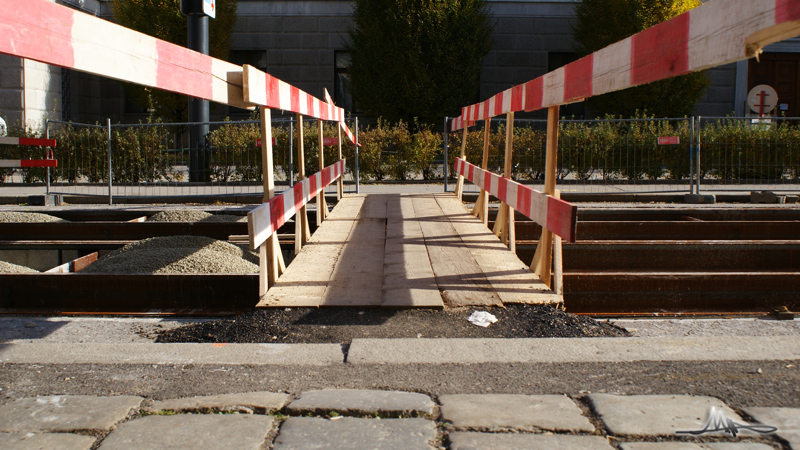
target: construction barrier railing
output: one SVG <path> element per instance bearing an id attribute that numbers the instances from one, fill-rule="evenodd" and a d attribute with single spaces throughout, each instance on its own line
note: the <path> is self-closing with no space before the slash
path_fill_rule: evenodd
<path id="1" fill-rule="evenodd" d="M 0 168 L 47 168 L 46 187 L 46 193 L 50 194 L 50 175 L 49 177 L 50 168 L 58 167 L 58 161 L 55 159 L 52 148 L 56 147 L 57 143 L 55 139 L 26 138 L 14 137 L 0 137 L 0 145 L 35 146 L 46 147 L 46 159 L 19 159 L 9 160 L 11 159 L 0 160 Z"/>
<path id="2" fill-rule="evenodd" d="M 451 121 L 451 131 L 464 130 L 460 158 L 464 159 L 467 128 L 479 120 L 485 121 L 485 132 L 482 168 L 487 169 L 490 122 L 493 117 L 505 114 L 507 122 L 504 178 L 510 178 L 514 112 L 548 109 L 547 141 L 544 195 L 555 196 L 559 106 L 584 100 L 590 97 L 670 78 L 758 56 L 767 45 L 800 35 L 800 0 L 714 0 L 616 43 L 542 76 L 499 93 L 482 102 L 464 107 L 461 115 Z M 541 263 L 531 265 L 546 284 L 550 285 L 549 271 L 552 249 L 552 233 L 544 228 L 537 249 L 537 255 L 542 253 Z M 503 233 L 513 226 L 513 209 L 504 202 L 500 207 L 494 233 Z M 485 204 L 488 200 L 487 190 L 482 189 L 475 209 L 485 217 Z M 463 190 L 463 176 L 459 175 L 455 192 L 460 198 Z"/>

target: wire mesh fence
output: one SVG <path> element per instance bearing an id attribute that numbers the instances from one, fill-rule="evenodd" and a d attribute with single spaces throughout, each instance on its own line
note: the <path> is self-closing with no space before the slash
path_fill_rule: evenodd
<path id="1" fill-rule="evenodd" d="M 771 190 L 800 191 L 800 125 L 800 120 L 792 118 L 769 119 L 737 118 L 716 118 L 580 120 L 561 120 L 559 124 L 557 182 L 561 192 L 594 193 L 638 193 L 719 191 Z M 543 188 L 546 154 L 546 120 L 514 120 L 512 176 L 515 180 Z M 502 174 L 505 143 L 505 120 L 498 120 L 491 124 L 487 165 L 489 171 Z M 478 165 L 482 164 L 483 123 L 479 123 L 468 132 L 465 152 L 467 160 Z M 449 133 L 449 159 L 451 166 L 459 152 L 463 133 Z M 468 183 L 464 191 L 478 191 L 477 187 Z"/>
<path id="2" fill-rule="evenodd" d="M 48 188 L 51 193 L 76 195 L 107 196 L 110 200 L 117 196 L 178 196 L 263 194 L 262 150 L 260 146 L 261 134 L 260 121 L 214 122 L 204 124 L 209 131 L 201 145 L 193 145 L 189 140 L 191 128 L 202 124 L 174 123 L 106 124 L 82 124 L 48 120 L 44 134 L 57 140 L 56 157 L 59 166 L 47 174 L 44 169 L 12 169 L 3 173 L 3 186 L 28 185 L 50 181 Z M 297 125 L 295 119 L 279 119 L 272 122 L 274 172 L 278 192 L 294 183 L 299 177 L 295 161 L 297 153 Z M 319 171 L 318 128 L 315 121 L 306 121 L 304 128 L 306 176 Z M 326 145 L 324 163 L 331 164 L 338 158 L 338 145 Z M 324 138 L 338 138 L 337 124 L 327 123 L 323 128 Z M 192 158 L 200 160 L 202 169 L 196 180 L 189 179 Z M 345 181 L 353 185 L 355 166 L 350 161 Z M 343 142 L 346 153 L 353 155 L 355 149 Z M 0 148 L 3 157 L 12 150 L 17 153 L 21 150 Z"/>

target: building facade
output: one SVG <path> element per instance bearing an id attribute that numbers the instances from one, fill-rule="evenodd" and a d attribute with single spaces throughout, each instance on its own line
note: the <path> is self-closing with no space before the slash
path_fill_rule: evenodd
<path id="1" fill-rule="evenodd" d="M 351 25 L 352 0 L 238 0 L 238 22 L 233 30 L 230 61 L 237 64 L 250 64 L 321 98 L 324 88 L 333 94 L 337 103 L 352 112 L 354 106 L 350 97 L 348 74 L 349 56 L 345 51 L 348 30 Z M 8 56 L 0 56 L 0 115 L 10 124 L 27 124 L 34 127 L 48 119 L 95 123 L 109 117 L 115 122 L 135 122 L 147 117 L 147 111 L 127 99 L 122 85 L 118 82 Z M 493 48 L 486 58 L 481 76 L 479 101 L 509 87 L 528 81 L 575 59 L 572 28 L 575 20 L 573 9 L 577 0 L 486 0 L 494 27 Z M 695 114 L 706 116 L 742 115 L 747 113 L 746 95 L 750 87 L 760 83 L 773 84 L 778 91 L 788 116 L 800 116 L 800 88 L 797 83 L 800 66 L 800 41 L 791 40 L 768 47 L 760 63 L 752 60 L 715 68 L 710 71 L 712 85 L 696 106 Z M 56 0 L 62 4 L 111 20 L 113 0 Z M 237 119 L 248 117 L 249 112 L 212 104 L 211 120 L 229 117 Z M 581 104 L 565 107 L 564 114 L 582 117 L 585 112 Z"/>

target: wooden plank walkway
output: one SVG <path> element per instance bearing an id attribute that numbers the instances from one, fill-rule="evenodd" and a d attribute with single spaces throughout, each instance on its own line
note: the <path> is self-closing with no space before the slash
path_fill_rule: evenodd
<path id="1" fill-rule="evenodd" d="M 344 197 L 260 303 L 257 307 L 298 307 L 363 306 L 400 308 L 419 307 L 500 306 L 507 303 L 553 304 L 562 302 L 561 298 L 551 291 L 477 219 L 470 214 L 453 194 L 383 194 L 351 195 Z"/>

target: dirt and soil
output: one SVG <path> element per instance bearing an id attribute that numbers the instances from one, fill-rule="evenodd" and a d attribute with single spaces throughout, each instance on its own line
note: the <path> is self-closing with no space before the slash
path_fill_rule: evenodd
<path id="1" fill-rule="evenodd" d="M 584 316 L 576 316 L 550 306 L 520 305 L 507 305 L 507 308 L 467 308 L 443 310 L 413 309 L 304 308 L 255 310 L 233 318 L 187 325 L 162 332 L 156 342 L 200 342 L 255 343 L 275 342 L 284 343 L 348 343 L 354 338 L 528 338 L 551 337 L 606 337 L 629 336 L 628 331 L 609 322 L 599 322 Z M 499 320 L 485 328 L 470 323 L 467 318 L 476 310 L 488 311 Z"/>

